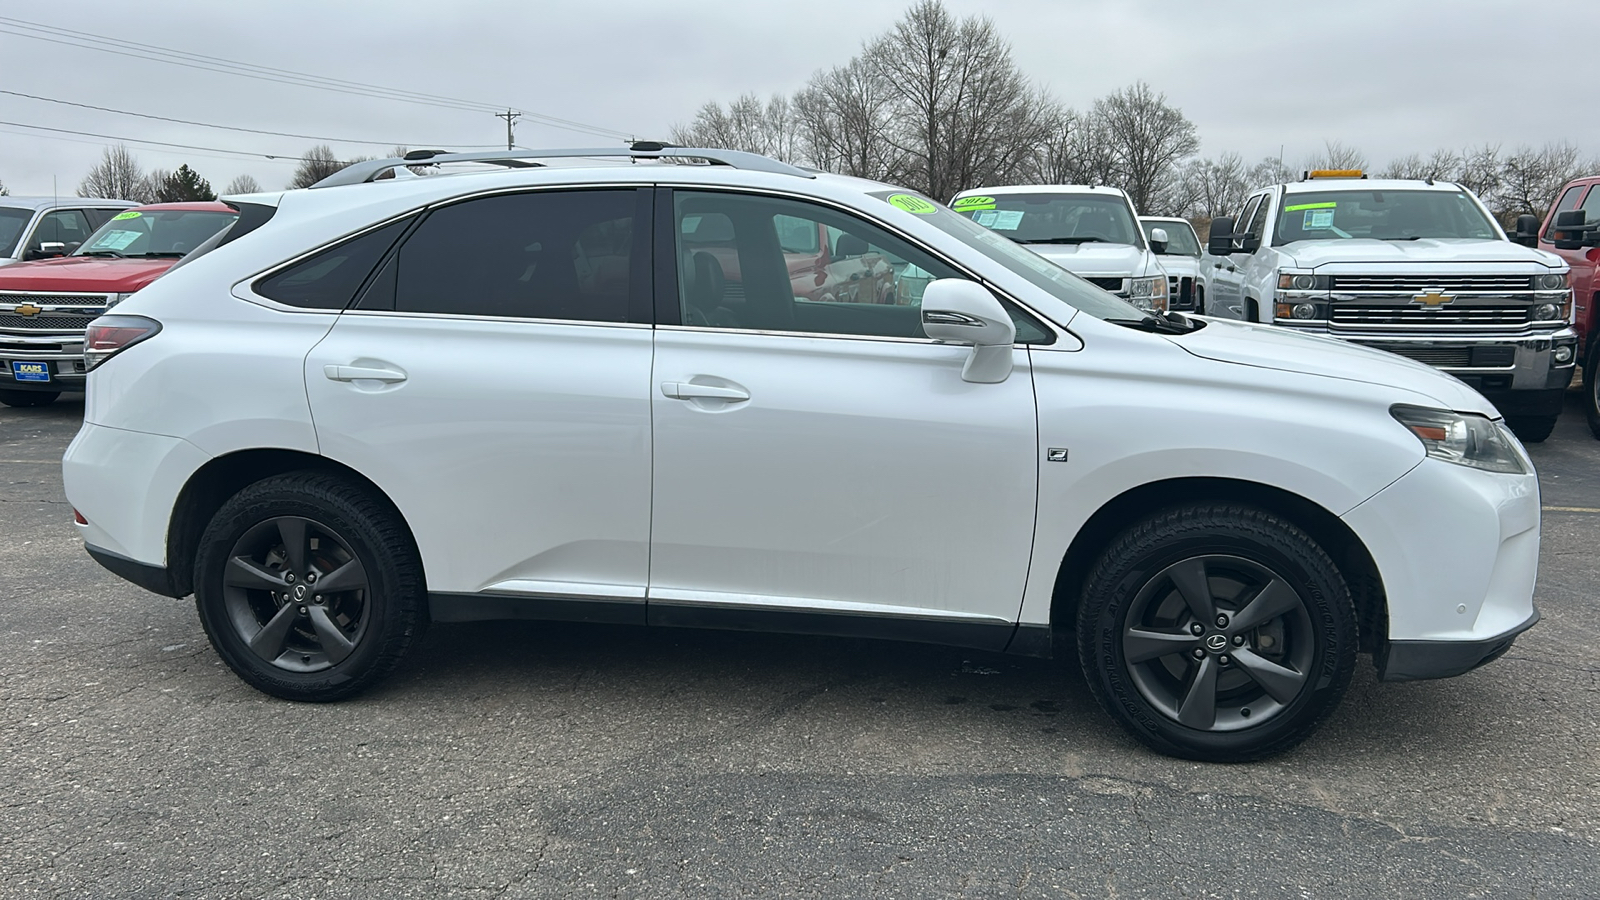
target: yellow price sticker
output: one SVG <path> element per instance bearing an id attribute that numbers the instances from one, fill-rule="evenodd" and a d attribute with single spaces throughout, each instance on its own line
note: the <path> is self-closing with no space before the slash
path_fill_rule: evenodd
<path id="1" fill-rule="evenodd" d="M 888 201 L 891 205 L 908 212 L 920 215 L 929 215 L 937 212 L 937 206 L 930 202 L 914 195 L 904 194 L 897 194 L 889 197 Z"/>

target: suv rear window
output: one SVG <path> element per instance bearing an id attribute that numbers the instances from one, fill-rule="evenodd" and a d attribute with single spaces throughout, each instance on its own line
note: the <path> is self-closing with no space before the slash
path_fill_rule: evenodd
<path id="1" fill-rule="evenodd" d="M 311 309 L 342 310 L 349 305 L 362 285 L 411 220 L 400 220 L 339 243 L 256 282 L 254 290 L 262 296 L 288 305 Z"/>

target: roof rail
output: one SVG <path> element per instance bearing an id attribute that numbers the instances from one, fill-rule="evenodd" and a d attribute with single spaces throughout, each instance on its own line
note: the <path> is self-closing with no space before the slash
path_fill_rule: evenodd
<path id="1" fill-rule="evenodd" d="M 796 166 L 753 153 L 717 149 L 676 147 L 640 142 L 637 147 L 539 150 L 522 150 L 457 153 L 430 151 L 408 153 L 406 158 L 388 158 L 355 163 L 311 185 L 313 189 L 371 182 L 384 173 L 401 167 L 461 162 L 478 162 L 511 167 L 540 166 L 536 160 L 547 159 L 604 157 L 609 158 L 648 159 L 678 158 L 703 160 L 710 164 L 727 166 L 738 169 L 813 178 L 814 174 Z"/>

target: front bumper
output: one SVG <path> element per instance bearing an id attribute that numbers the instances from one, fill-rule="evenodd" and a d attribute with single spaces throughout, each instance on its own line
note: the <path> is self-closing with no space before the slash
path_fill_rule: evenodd
<path id="1" fill-rule="evenodd" d="M 23 334 L 0 332 L 0 389 L 44 391 L 54 392 L 71 391 L 81 392 L 85 390 L 87 376 L 83 353 L 84 336 L 82 332 L 61 334 Z M 49 368 L 49 381 L 18 381 L 13 374 L 12 361 L 43 363 Z"/>
<path id="2" fill-rule="evenodd" d="M 1500 635 L 1476 641 L 1386 641 L 1374 660 L 1381 681 L 1405 681 L 1454 677 L 1493 661 L 1507 652 L 1520 634 L 1535 625 L 1540 617 L 1536 607 L 1533 614 L 1524 622 Z"/>
<path id="3" fill-rule="evenodd" d="M 1387 630 L 1376 654 L 1381 676 L 1388 680 L 1450 676 L 1488 662 L 1509 646 L 1509 640 L 1538 620 L 1533 601 L 1539 554 L 1540 497 L 1536 474 L 1517 475 L 1492 473 L 1427 457 L 1404 476 L 1342 517 L 1368 550 L 1378 570 L 1386 600 Z"/>

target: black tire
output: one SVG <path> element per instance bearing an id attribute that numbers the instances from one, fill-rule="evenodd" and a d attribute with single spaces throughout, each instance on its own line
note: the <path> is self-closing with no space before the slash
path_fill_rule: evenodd
<path id="1" fill-rule="evenodd" d="M 1505 422 L 1523 443 L 1538 443 L 1548 439 L 1554 428 L 1559 416 L 1507 416 Z"/>
<path id="2" fill-rule="evenodd" d="M 1584 404 L 1587 421 L 1592 434 L 1596 439 L 1600 439 L 1600 332 L 1589 337 L 1590 350 L 1587 362 L 1582 374 L 1583 382 Z"/>
<path id="3" fill-rule="evenodd" d="M 217 654 L 245 681 L 265 693 L 290 700 L 324 702 L 347 698 L 375 684 L 393 671 L 427 626 L 425 583 L 417 549 L 398 512 L 385 500 L 339 476 L 307 471 L 271 477 L 250 485 L 223 504 L 205 530 L 198 550 L 194 580 L 197 610 Z"/>
<path id="4" fill-rule="evenodd" d="M 0 389 L 0 403 L 12 407 L 25 408 L 42 407 L 55 402 L 60 395 L 60 392 L 35 391 L 28 390 Z"/>
<path id="5" fill-rule="evenodd" d="M 1333 711 L 1349 684 L 1357 649 L 1357 626 L 1349 588 L 1328 554 L 1303 530 L 1273 513 L 1242 505 L 1216 503 L 1180 507 L 1161 512 L 1125 530 L 1107 548 L 1087 578 L 1077 620 L 1080 661 L 1090 688 L 1103 707 L 1149 748 L 1171 756 L 1213 762 L 1243 762 L 1282 753 L 1306 738 Z"/>

